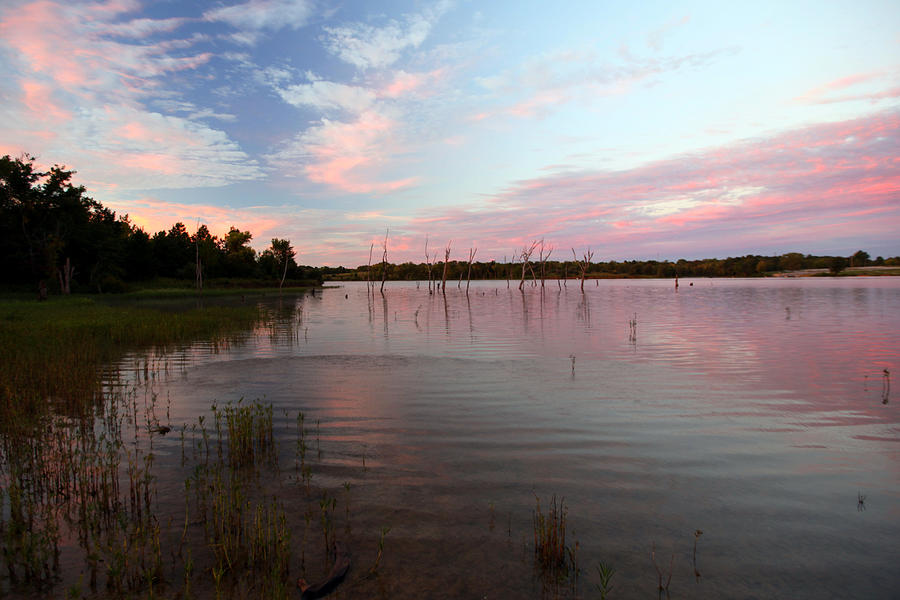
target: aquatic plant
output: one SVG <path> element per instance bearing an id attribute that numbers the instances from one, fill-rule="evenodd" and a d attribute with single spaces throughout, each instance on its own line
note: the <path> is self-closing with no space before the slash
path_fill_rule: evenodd
<path id="1" fill-rule="evenodd" d="M 385 539 L 386 535 L 390 532 L 391 528 L 387 526 L 382 526 L 378 547 L 374 563 L 370 570 L 370 574 L 374 574 L 377 572 L 384 554 Z"/>
<path id="2" fill-rule="evenodd" d="M 222 410 L 214 407 L 214 411 L 217 427 L 223 420 L 227 428 L 228 452 L 229 462 L 232 469 L 264 463 L 274 467 L 277 462 L 274 441 L 271 404 L 265 405 L 259 402 L 244 404 L 242 398 L 235 404 L 227 403 Z"/>
<path id="3" fill-rule="evenodd" d="M 533 512 L 534 555 L 536 563 L 544 570 L 555 573 L 568 571 L 566 539 L 566 527 L 567 511 L 564 498 L 558 502 L 555 495 L 551 498 L 546 514 L 542 510 L 540 498 L 535 494 L 536 507 Z"/>
<path id="4" fill-rule="evenodd" d="M 611 580 L 616 571 L 611 565 L 602 562 L 596 567 L 600 578 L 600 583 L 596 585 L 599 592 L 601 600 L 606 600 L 613 588 Z"/>
<path id="5" fill-rule="evenodd" d="M 674 552 L 671 556 L 667 571 L 665 577 L 662 571 L 656 560 L 656 552 L 655 543 L 651 547 L 651 560 L 658 576 L 658 589 L 661 596 L 664 592 L 667 599 L 669 596 L 669 587 L 672 578 L 674 561 Z"/>
<path id="6" fill-rule="evenodd" d="M 94 405 L 103 392 L 101 366 L 115 361 L 126 351 L 137 348 L 157 348 L 160 352 L 174 345 L 207 337 L 215 343 L 230 343 L 239 331 L 249 328 L 263 315 L 257 306 L 219 306 L 181 311 L 164 311 L 134 306 L 106 305 L 87 298 L 62 298 L 40 303 L 16 301 L 0 301 L 0 405 L 0 422 L 11 424 L 21 422 L 21 417 L 48 412 L 50 399 L 70 413 Z"/>

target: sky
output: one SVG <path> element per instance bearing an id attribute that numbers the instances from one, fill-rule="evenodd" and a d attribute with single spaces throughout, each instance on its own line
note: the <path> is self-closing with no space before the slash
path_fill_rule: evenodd
<path id="1" fill-rule="evenodd" d="M 66 164 L 91 196 L 152 234 L 182 221 L 192 233 L 201 222 L 221 237 L 231 226 L 252 232 L 254 248 L 262 251 L 274 237 L 291 239 L 301 264 L 356 267 L 367 262 L 371 243 L 379 250 L 387 231 L 390 262 L 421 261 L 451 245 L 451 258 L 464 259 L 477 247 L 476 260 L 509 260 L 534 240 L 544 240 L 556 260 L 593 250 L 595 261 L 700 258 L 786 253 L 900 255 L 900 11 L 894 1 L 812 2 L 543 2 L 258 0 L 207 2 L 148 1 L 2 0 L 0 15 L 0 155 L 36 155 L 39 165 Z"/>

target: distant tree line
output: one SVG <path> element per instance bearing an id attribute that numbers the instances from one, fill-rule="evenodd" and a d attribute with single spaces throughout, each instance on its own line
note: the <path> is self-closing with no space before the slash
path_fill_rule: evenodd
<path id="1" fill-rule="evenodd" d="M 57 164 L 47 171 L 38 171 L 33 157 L 13 158 L 8 155 L 0 158 L 0 268 L 0 281 L 7 288 L 24 287 L 60 292 L 120 292 L 133 284 L 161 278 L 189 281 L 198 286 L 208 279 L 258 280 L 253 284 L 282 285 L 286 282 L 322 281 L 323 269 L 297 265 L 294 259 L 296 254 L 289 240 L 273 239 L 269 248 L 259 253 L 249 246 L 253 234 L 233 227 L 221 238 L 211 234 L 206 225 L 200 225 L 195 233 L 190 234 L 183 223 L 176 223 L 168 230 L 150 234 L 131 222 L 127 215 L 120 216 L 87 195 L 85 187 L 72 184 L 73 172 Z"/>
<path id="2" fill-rule="evenodd" d="M 659 261 L 655 260 L 640 261 L 636 260 L 622 261 L 590 262 L 587 272 L 587 278 L 624 278 L 725 277 L 750 277 L 771 275 L 778 272 L 811 269 L 826 269 L 834 273 L 839 272 L 850 266 L 900 266 L 900 257 L 870 259 L 867 252 L 860 250 L 850 257 L 818 256 L 790 253 L 778 256 L 750 255 L 723 259 L 711 258 L 696 260 Z M 502 279 L 519 280 L 522 262 L 506 261 L 472 262 L 472 279 Z M 427 280 L 429 266 L 425 263 L 404 262 L 399 264 L 387 264 L 386 280 Z M 577 260 L 555 261 L 547 260 L 544 264 L 545 279 L 569 278 L 573 279 L 581 276 Z M 382 263 L 370 265 L 360 265 L 354 270 L 344 270 L 333 275 L 335 279 L 366 280 L 368 270 L 373 281 L 382 279 Z M 447 280 L 457 281 L 467 277 L 469 265 L 468 260 L 449 260 Z M 536 271 L 534 277 L 540 280 L 540 273 Z M 531 271 L 526 277 L 531 280 Z"/>
<path id="3" fill-rule="evenodd" d="M 249 244 L 253 234 L 233 227 L 219 239 L 203 224 L 191 235 L 183 222 L 175 223 L 169 230 L 149 233 L 86 195 L 85 187 L 72 184 L 74 172 L 56 164 L 47 171 L 37 171 L 34 157 L 12 158 L 8 155 L 0 158 L 0 258 L 0 284 L 8 288 L 24 287 L 59 292 L 120 292 L 132 285 L 162 278 L 191 283 L 199 287 L 212 278 L 219 285 L 265 285 L 319 281 L 324 279 L 377 280 L 427 280 L 430 275 L 452 281 L 464 278 L 517 280 L 522 272 L 522 255 L 510 261 L 473 262 L 474 249 L 470 249 L 470 260 L 449 260 L 450 245 L 442 262 L 436 254 L 425 263 L 388 263 L 386 247 L 382 262 L 355 268 L 300 266 L 295 261 L 296 253 L 289 239 L 272 238 L 270 246 L 258 254 Z M 802 269 L 828 269 L 836 273 L 849 266 L 900 265 L 900 257 L 871 259 L 862 249 L 849 257 L 815 256 L 792 253 L 776 256 L 749 255 L 737 258 L 666 261 L 624 261 L 592 262 L 587 254 L 583 260 L 550 261 L 542 243 L 539 271 L 530 267 L 528 278 L 580 278 L 582 266 L 586 277 L 749 277 Z"/>

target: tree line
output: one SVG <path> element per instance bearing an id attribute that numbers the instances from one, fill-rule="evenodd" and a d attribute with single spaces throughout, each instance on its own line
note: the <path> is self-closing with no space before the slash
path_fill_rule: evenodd
<path id="1" fill-rule="evenodd" d="M 522 279 L 530 268 L 529 278 L 666 277 L 749 277 L 802 269 L 829 269 L 836 273 L 848 266 L 900 265 L 900 257 L 873 259 L 862 249 L 850 257 L 816 256 L 792 253 L 776 256 L 749 255 L 727 259 L 622 261 L 592 262 L 590 253 L 572 260 L 549 260 L 551 249 L 541 244 L 538 274 L 529 259 L 538 242 L 507 261 L 474 261 L 475 249 L 470 249 L 468 260 L 451 260 L 449 243 L 442 261 L 426 252 L 427 262 L 390 264 L 387 259 L 387 236 L 381 263 L 369 264 L 354 268 L 301 266 L 295 262 L 296 252 L 290 240 L 273 238 L 269 247 L 258 253 L 250 245 L 252 233 L 233 227 L 221 237 L 212 234 L 204 224 L 191 235 L 180 221 L 167 230 L 151 234 L 87 195 L 84 187 L 72 184 L 73 171 L 57 164 L 45 172 L 37 169 L 34 157 L 11 158 L 8 154 L 0 159 L 0 281 L 7 288 L 24 287 L 54 292 L 119 292 L 161 277 L 201 287 L 211 279 L 218 284 L 267 285 L 301 284 L 331 279 L 379 280 L 482 279 Z"/>
<path id="2" fill-rule="evenodd" d="M 214 235 L 203 224 L 191 235 L 183 223 L 176 223 L 168 230 L 150 234 L 130 221 L 128 215 L 120 216 L 86 194 L 85 187 L 72 184 L 74 172 L 56 164 L 46 172 L 37 169 L 34 157 L 12 158 L 8 154 L 0 159 L 0 268 L 0 281 L 7 287 L 24 287 L 61 292 L 120 292 L 133 284 L 160 278 L 190 281 L 199 287 L 208 279 L 260 280 L 256 284 L 321 282 L 323 269 L 299 265 L 294 261 L 296 253 L 289 240 L 274 238 L 267 249 L 259 253 L 249 246 L 253 234 L 233 227 L 221 238 Z"/>
<path id="3" fill-rule="evenodd" d="M 586 270 L 587 278 L 612 278 L 736 277 L 770 276 L 778 272 L 812 269 L 826 269 L 833 273 L 838 273 L 851 266 L 900 266 L 900 257 L 871 259 L 867 252 L 860 250 L 850 257 L 805 255 L 798 252 L 772 256 L 750 255 L 720 259 L 710 258 L 695 260 L 639 260 L 590 262 Z M 346 269 L 333 275 L 334 279 L 367 280 L 380 281 L 386 267 L 385 280 L 428 280 L 428 263 L 405 262 L 397 264 L 389 263 L 385 266 L 380 263 L 359 266 L 352 270 Z M 472 262 L 471 279 L 501 279 L 520 280 L 522 261 L 501 261 Z M 581 278 L 580 260 L 557 261 L 547 260 L 544 264 L 545 279 Z M 447 280 L 466 279 L 469 268 L 468 260 L 449 260 Z M 541 280 L 541 275 L 537 270 L 533 276 L 530 270 L 525 278 Z"/>

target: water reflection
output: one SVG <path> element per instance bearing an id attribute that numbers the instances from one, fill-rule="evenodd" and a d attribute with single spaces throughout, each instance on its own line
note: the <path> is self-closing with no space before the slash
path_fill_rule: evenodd
<path id="1" fill-rule="evenodd" d="M 694 280 L 674 294 L 670 281 L 604 281 L 584 287 L 509 287 L 502 282 L 472 282 L 470 293 L 452 286 L 438 295 L 415 283 L 387 283 L 378 307 L 373 288 L 351 284 L 277 307 L 278 322 L 253 333 L 246 342 L 214 355 L 197 346 L 185 354 L 186 379 L 152 382 L 161 397 L 172 397 L 173 423 L 187 421 L 218 398 L 265 397 L 279 407 L 303 410 L 320 423 L 323 455 L 315 484 L 335 488 L 349 481 L 354 492 L 354 533 L 392 526 L 386 569 L 423 597 L 421 571 L 432 574 L 432 591 L 467 588 L 496 591 L 483 565 L 508 574 L 512 597 L 535 597 L 520 557 L 484 536 L 485 505 L 510 516 L 507 529 L 515 547 L 530 536 L 531 492 L 565 495 L 578 531 L 586 573 L 612 560 L 622 598 L 668 593 L 702 597 L 818 597 L 823 595 L 885 597 L 899 584 L 892 566 L 900 552 L 900 520 L 895 511 L 870 511 L 848 522 L 847 490 L 864 489 L 874 498 L 899 505 L 897 442 L 900 424 L 896 406 L 889 404 L 890 373 L 900 358 L 900 285 L 896 282 Z M 653 541 L 678 540 L 656 556 L 657 567 L 647 558 Z M 704 573 L 702 586 L 697 554 L 701 529 Z M 864 513 L 866 495 L 859 493 L 857 511 Z"/>

